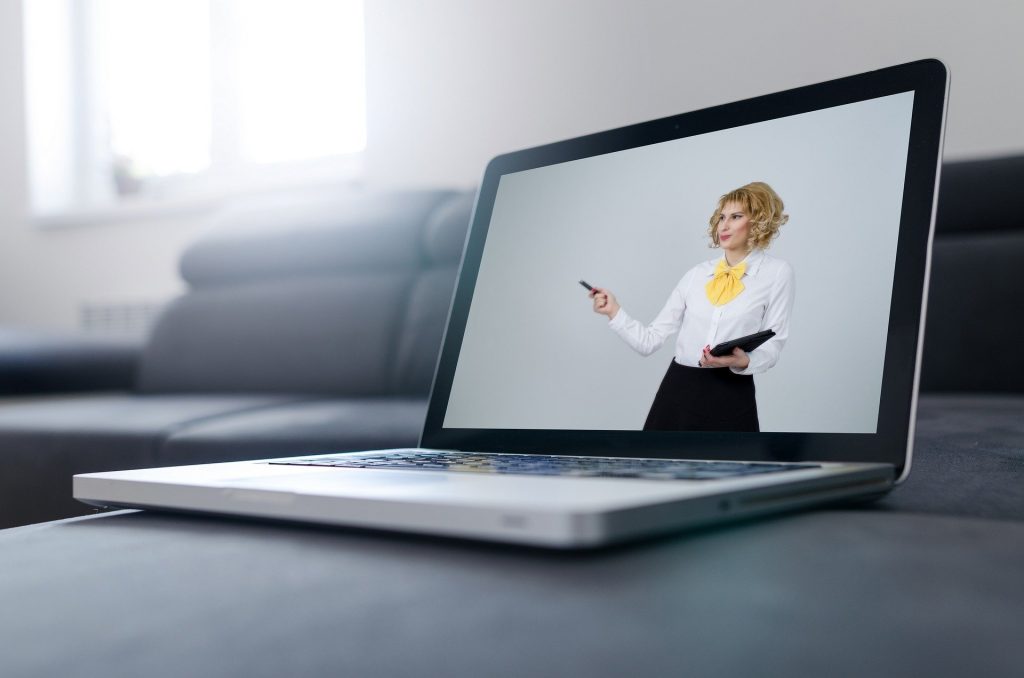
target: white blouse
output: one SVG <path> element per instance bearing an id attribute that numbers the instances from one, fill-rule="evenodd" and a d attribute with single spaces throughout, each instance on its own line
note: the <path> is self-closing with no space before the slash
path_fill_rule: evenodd
<path id="1" fill-rule="evenodd" d="M 745 289 L 727 304 L 715 307 L 707 298 L 705 286 L 712 278 L 719 259 L 702 262 L 688 271 L 673 290 L 664 306 L 652 323 L 646 326 L 631 317 L 621 308 L 609 322 L 609 327 L 637 352 L 645 356 L 652 354 L 662 346 L 669 335 L 678 332 L 674 360 L 681 365 L 697 367 L 705 346 L 710 346 L 768 329 L 774 330 L 775 336 L 748 354 L 750 362 L 746 369 L 730 368 L 734 373 L 748 375 L 763 373 L 775 365 L 788 336 L 790 316 L 795 294 L 795 282 L 792 268 L 787 262 L 771 257 L 758 249 L 746 256 L 747 266 L 742 279 Z"/>

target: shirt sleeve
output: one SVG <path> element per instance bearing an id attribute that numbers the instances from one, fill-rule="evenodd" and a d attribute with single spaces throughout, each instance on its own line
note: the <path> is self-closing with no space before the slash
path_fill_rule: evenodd
<path id="1" fill-rule="evenodd" d="M 791 312 L 795 297 L 795 278 L 792 267 L 784 261 L 773 284 L 761 329 L 774 331 L 776 335 L 748 354 L 749 364 L 745 369 L 730 368 L 735 374 L 750 375 L 764 373 L 776 364 L 788 337 Z"/>
<path id="2" fill-rule="evenodd" d="M 644 356 L 650 355 L 659 349 L 670 335 L 679 331 L 685 309 L 685 299 L 684 292 L 692 272 L 686 274 L 678 285 L 674 288 L 664 306 L 651 324 L 646 326 L 633 318 L 622 307 L 609 322 L 609 327 L 634 350 Z"/>

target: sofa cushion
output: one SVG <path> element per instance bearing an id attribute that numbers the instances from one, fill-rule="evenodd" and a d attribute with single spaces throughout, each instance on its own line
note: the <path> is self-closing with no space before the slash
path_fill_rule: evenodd
<path id="1" fill-rule="evenodd" d="M 1024 317 L 1019 312 L 1018 290 L 1022 287 L 1015 272 L 1009 272 L 1004 264 L 1024 260 L 1024 230 L 949 235 L 935 239 L 922 362 L 921 390 L 931 391 L 1024 392 L 1024 363 L 1018 357 L 1014 339 L 1024 334 Z"/>
<path id="2" fill-rule="evenodd" d="M 475 196 L 473 192 L 455 193 L 436 208 L 425 223 L 423 233 L 423 248 L 426 259 L 426 267 L 415 279 L 400 325 L 391 380 L 395 393 L 414 396 L 427 396 L 434 375 L 449 312 L 457 275 Z"/>
<path id="3" fill-rule="evenodd" d="M 182 273 L 193 289 L 163 312 L 143 353 L 138 389 L 142 393 L 224 393 L 251 392 L 363 397 L 393 394 L 426 395 L 433 373 L 473 199 L 471 192 L 411 191 L 372 194 L 348 191 L 326 195 L 303 193 L 266 198 L 228 210 L 215 230 L 189 248 L 182 257 Z"/>
<path id="4" fill-rule="evenodd" d="M 164 438 L 185 425 L 221 415 L 251 410 L 286 402 L 287 398 L 260 396 L 141 396 L 107 395 L 41 398 L 10 403 L 0 402 L 0 511 L 0 528 L 89 513 L 92 509 L 72 499 L 72 476 L 77 473 L 159 466 L 157 451 Z"/>
<path id="5" fill-rule="evenodd" d="M 456 270 L 453 266 L 432 270 L 420 275 L 410 293 L 410 300 L 403 312 L 401 330 L 396 338 L 394 366 L 390 378 L 395 392 L 400 394 L 428 396 L 435 372 L 456 279 Z"/>
<path id="6" fill-rule="evenodd" d="M 965 516 L 1006 520 L 1024 520 L 1024 430 L 1024 396 L 985 396 L 972 394 L 968 395 L 923 395 L 919 402 L 914 453 L 908 480 L 874 506 L 883 510 Z"/>
<path id="7" fill-rule="evenodd" d="M 1024 155 L 1006 157 L 943 163 L 936 221 L 936 232 L 940 235 L 959 233 L 995 231 L 1024 231 L 1024 212 L 1014 207 L 1007 209 L 1007 198 L 1017 195 L 1024 175 Z"/>
<path id="8" fill-rule="evenodd" d="M 336 399 L 290 403 L 224 416 L 183 427 L 168 438 L 157 451 L 158 465 L 177 465 L 241 459 L 263 458 L 413 446 L 417 445 L 426 413 L 427 400 L 411 398 L 384 398 L 380 399 Z"/>
<path id="9" fill-rule="evenodd" d="M 475 192 L 463 192 L 454 194 L 439 204 L 430 215 L 423 227 L 423 249 L 430 266 L 457 266 L 460 261 L 476 196 Z"/>
<path id="10" fill-rule="evenodd" d="M 65 392 L 108 390 L 125 390 L 134 386 L 141 348 L 139 340 L 90 336 L 90 335 L 19 329 L 0 329 L 0 396 Z"/>
<path id="11" fill-rule="evenodd" d="M 437 205 L 452 194 L 447 191 L 409 191 L 382 193 L 335 191 L 325 194 L 301 192 L 250 200 L 228 209 L 221 215 L 212 231 L 186 249 L 180 261 L 181 276 L 192 287 L 233 285 L 241 282 L 368 271 L 399 269 L 407 271 L 421 264 L 420 235 L 424 221 Z"/>
<path id="12" fill-rule="evenodd" d="M 509 678 L 560 676 L 587 678 L 652 677 L 1007 678 L 1020 676 L 1024 660 L 1021 613 L 1024 608 L 1024 527 L 1021 523 L 845 510 L 822 510 L 696 531 L 629 547 L 565 553 L 373 532 L 140 512 L 128 512 L 0 532 L 0 596 L 6 613 L 0 616 L 0 674 L 15 677 L 135 678 L 141 676 L 229 676 L 251 678 L 287 676 Z"/>
<path id="13" fill-rule="evenodd" d="M 412 282 L 412 272 L 395 273 L 382 272 L 289 279 L 197 290 L 173 302 L 159 318 L 143 355 L 138 388 L 141 393 L 275 393 L 374 396 L 389 393 L 394 348 Z"/>

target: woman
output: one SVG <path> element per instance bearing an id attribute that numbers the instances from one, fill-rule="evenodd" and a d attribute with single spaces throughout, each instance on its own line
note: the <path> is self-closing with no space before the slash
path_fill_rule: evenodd
<path id="1" fill-rule="evenodd" d="M 790 313 L 794 298 L 794 277 L 791 265 L 764 253 L 788 219 L 781 199 L 768 184 L 756 181 L 721 196 L 709 223 L 710 246 L 722 248 L 724 257 L 697 264 L 682 277 L 654 322 L 646 326 L 629 316 L 609 290 L 595 287 L 591 292 L 595 312 L 609 317 L 609 327 L 637 352 L 646 357 L 659 349 L 670 334 L 678 332 L 674 357 L 654 399 L 643 430 L 759 431 L 753 375 L 765 372 L 775 365 L 788 335 Z M 730 356 L 714 357 L 709 352 L 714 345 L 767 329 L 774 330 L 776 335 L 749 354 L 736 347 Z"/>

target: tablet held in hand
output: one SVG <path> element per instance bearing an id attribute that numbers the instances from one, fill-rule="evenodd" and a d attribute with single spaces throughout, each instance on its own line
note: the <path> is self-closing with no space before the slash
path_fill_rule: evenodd
<path id="1" fill-rule="evenodd" d="M 730 355 L 737 346 L 748 353 L 754 350 L 776 334 L 773 330 L 766 330 L 721 343 L 712 348 L 710 352 L 712 356 L 719 357 Z"/>

